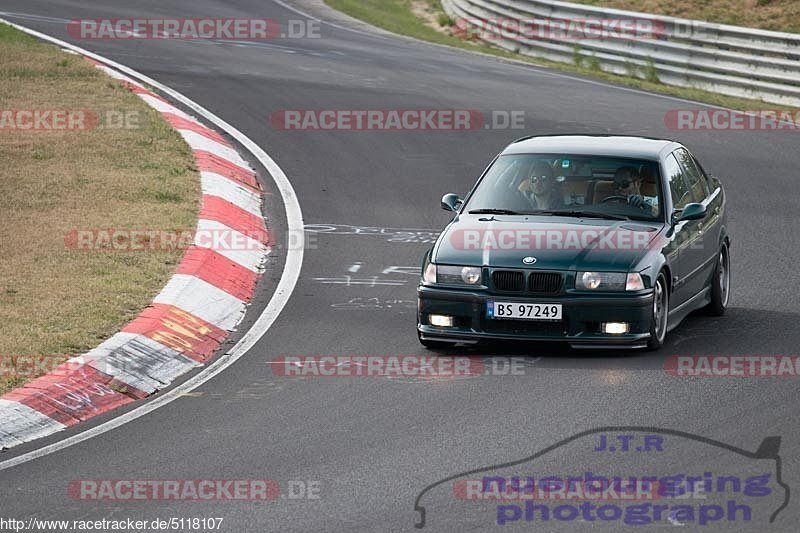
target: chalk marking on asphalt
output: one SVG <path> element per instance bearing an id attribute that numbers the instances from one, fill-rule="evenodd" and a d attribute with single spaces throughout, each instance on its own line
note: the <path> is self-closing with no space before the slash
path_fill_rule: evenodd
<path id="1" fill-rule="evenodd" d="M 373 287 L 380 286 L 402 286 L 406 284 L 408 280 L 381 279 L 377 276 L 373 276 L 368 278 L 359 279 L 355 279 L 348 275 L 340 277 L 332 278 L 312 278 L 315 282 L 323 284 L 332 284 L 349 286 L 362 285 Z"/>
<path id="2" fill-rule="evenodd" d="M 273 296 L 260 316 L 234 347 L 190 379 L 134 409 L 109 421 L 28 453 L 0 462 L 0 471 L 4 470 L 59 451 L 110 431 L 139 418 L 168 404 L 204 384 L 233 364 L 251 349 L 268 330 L 278 317 L 288 301 L 300 276 L 304 252 L 304 242 L 288 249 L 284 269 Z M 134 70 L 92 52 L 42 33 L 0 18 L 0 23 L 4 23 L 31 35 L 101 62 L 156 89 L 183 104 L 224 131 L 252 153 L 270 174 L 281 195 L 285 209 L 289 233 L 303 234 L 304 226 L 301 209 L 295 192 L 287 176 L 274 160 L 251 139 L 219 117 L 182 94 Z"/>

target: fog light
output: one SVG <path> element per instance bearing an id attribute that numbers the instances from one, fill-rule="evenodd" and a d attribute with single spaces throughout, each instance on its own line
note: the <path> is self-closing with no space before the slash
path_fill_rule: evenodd
<path id="1" fill-rule="evenodd" d="M 428 316 L 430 325 L 440 327 L 454 327 L 454 316 L 432 314 Z"/>
<path id="2" fill-rule="evenodd" d="M 629 324 L 624 322 L 610 322 L 602 324 L 602 332 L 606 334 L 623 334 L 628 333 L 629 329 Z"/>

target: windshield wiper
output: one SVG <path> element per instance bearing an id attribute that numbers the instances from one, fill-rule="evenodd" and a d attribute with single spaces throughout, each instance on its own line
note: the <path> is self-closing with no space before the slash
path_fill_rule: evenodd
<path id="1" fill-rule="evenodd" d="M 490 208 L 480 209 L 471 210 L 467 213 L 472 214 L 489 214 L 512 215 L 516 215 L 525 214 L 515 211 L 506 209 Z"/>
<path id="2" fill-rule="evenodd" d="M 582 217 L 615 220 L 631 220 L 630 217 L 622 215 L 598 212 L 579 210 L 566 211 L 562 210 L 548 210 L 541 213 L 556 215 L 574 217 Z"/>

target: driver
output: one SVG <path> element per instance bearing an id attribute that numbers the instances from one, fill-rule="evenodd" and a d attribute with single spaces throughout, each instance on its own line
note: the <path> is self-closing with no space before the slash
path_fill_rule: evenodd
<path id="1" fill-rule="evenodd" d="M 534 208 L 548 210 L 563 207 L 563 201 L 559 189 L 559 184 L 554 175 L 553 168 L 547 163 L 543 161 L 538 161 L 533 166 L 529 179 L 523 180 L 517 188 L 531 203 Z"/>
<path id="2" fill-rule="evenodd" d="M 625 198 L 629 204 L 656 215 L 658 209 L 658 197 L 645 196 L 641 194 L 640 189 L 642 180 L 639 173 L 634 167 L 628 166 L 622 166 L 615 172 L 614 181 L 614 195 Z"/>

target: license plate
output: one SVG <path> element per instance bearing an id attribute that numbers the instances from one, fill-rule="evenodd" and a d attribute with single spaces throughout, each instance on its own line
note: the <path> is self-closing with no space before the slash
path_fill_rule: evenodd
<path id="1" fill-rule="evenodd" d="M 562 319 L 562 304 L 513 302 L 509 301 L 497 301 L 489 300 L 487 303 L 487 317 L 491 319 L 515 319 L 528 320 L 551 321 L 557 321 Z"/>

